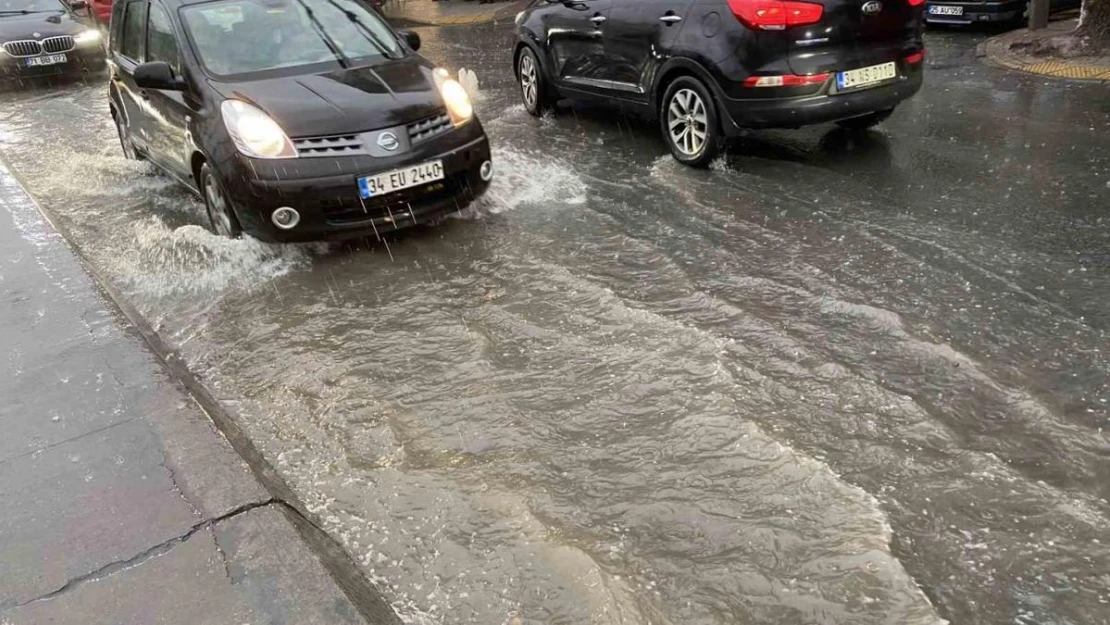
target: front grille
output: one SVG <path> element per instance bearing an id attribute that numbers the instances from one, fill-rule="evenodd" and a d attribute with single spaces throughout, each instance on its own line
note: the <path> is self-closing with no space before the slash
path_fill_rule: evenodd
<path id="1" fill-rule="evenodd" d="M 444 113 L 408 125 L 407 128 L 410 144 L 414 145 L 444 133 L 450 130 L 452 126 L 451 120 L 448 114 Z"/>
<path id="2" fill-rule="evenodd" d="M 42 40 L 42 48 L 44 52 L 50 54 L 67 52 L 73 50 L 75 46 L 75 39 L 71 36 L 58 36 L 49 38 Z"/>
<path id="3" fill-rule="evenodd" d="M 345 156 L 367 154 L 358 134 L 322 137 L 294 139 L 293 143 L 300 157 L 320 157 Z"/>
<path id="4" fill-rule="evenodd" d="M 21 40 L 3 43 L 3 48 L 8 54 L 14 57 L 24 57 L 37 56 L 42 53 L 42 46 L 39 41 L 29 40 Z"/>

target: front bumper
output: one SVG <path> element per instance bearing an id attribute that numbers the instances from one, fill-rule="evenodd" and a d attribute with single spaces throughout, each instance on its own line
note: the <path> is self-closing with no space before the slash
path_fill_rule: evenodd
<path id="1" fill-rule="evenodd" d="M 245 232 L 262 240 L 286 242 L 337 239 L 375 236 L 435 220 L 447 214 L 462 210 L 484 193 L 489 183 L 479 175 L 482 164 L 491 159 L 488 140 L 476 119 L 468 133 L 463 129 L 455 130 L 456 137 L 437 141 L 397 158 L 387 159 L 364 156 L 333 158 L 303 158 L 285 161 L 265 161 L 235 156 L 235 172 L 220 172 L 227 195 Z M 444 170 L 444 180 L 392 193 L 378 198 L 362 199 L 358 187 L 359 177 L 442 158 Z M 288 206 L 299 213 L 300 221 L 295 228 L 286 231 L 274 225 L 271 218 L 275 209 Z"/>
<path id="2" fill-rule="evenodd" d="M 991 3 L 975 3 L 951 2 L 927 3 L 923 16 L 926 23 L 941 24 L 952 24 L 965 25 L 983 22 L 1009 22 L 1017 19 L 1024 14 L 1026 7 L 1026 2 L 1021 0 L 1007 2 Z M 963 11 L 961 15 L 936 15 L 930 13 L 932 6 L 962 7 Z"/>
<path id="3" fill-rule="evenodd" d="M 103 71 L 106 65 L 106 55 L 104 49 L 98 44 L 92 44 L 78 47 L 65 53 L 67 57 L 67 62 L 54 65 L 27 67 L 25 57 L 13 57 L 0 50 L 0 78 L 16 80 L 63 75 L 88 73 Z"/>
<path id="4" fill-rule="evenodd" d="M 745 128 L 796 128 L 807 125 L 832 122 L 864 115 L 874 112 L 891 109 L 920 90 L 923 78 L 922 63 L 911 64 L 899 62 L 899 77 L 887 83 L 869 88 L 841 93 L 832 93 L 833 77 L 813 94 L 793 97 L 740 99 L 731 99 L 718 92 L 718 99 L 723 105 L 728 118 L 724 124 L 727 134 L 733 135 Z"/>

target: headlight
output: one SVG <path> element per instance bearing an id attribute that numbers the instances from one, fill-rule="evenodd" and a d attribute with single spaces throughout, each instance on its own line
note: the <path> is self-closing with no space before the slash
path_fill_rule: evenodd
<path id="1" fill-rule="evenodd" d="M 278 124 L 264 112 L 253 106 L 241 101 L 228 99 L 221 104 L 221 111 L 224 123 L 238 150 L 246 156 L 268 159 L 287 158 L 297 158 L 297 153 L 292 143 Z"/>
<path id="2" fill-rule="evenodd" d="M 87 44 L 99 42 L 102 37 L 98 29 L 88 29 L 75 35 L 74 39 L 77 44 Z"/>
<path id="3" fill-rule="evenodd" d="M 464 87 L 457 81 L 449 78 L 441 81 L 440 86 L 440 91 L 452 121 L 455 126 L 463 125 L 473 117 L 473 107 L 469 96 Z"/>

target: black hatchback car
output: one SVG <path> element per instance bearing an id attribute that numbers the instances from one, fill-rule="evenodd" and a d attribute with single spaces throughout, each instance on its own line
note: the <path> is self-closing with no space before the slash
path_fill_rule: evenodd
<path id="1" fill-rule="evenodd" d="M 922 36 L 922 0 L 545 0 L 517 16 L 518 39 L 512 59 L 526 109 L 538 115 L 558 98 L 607 100 L 658 117 L 666 142 L 677 161 L 703 167 L 715 156 L 724 138 L 738 133 L 743 128 L 791 128 L 832 121 L 848 127 L 865 128 L 887 119 L 897 105 L 921 89 L 924 52 Z"/>
<path id="2" fill-rule="evenodd" d="M 68 5 L 60 0 L 0 0 L 0 78 L 19 79 L 67 73 L 77 73 L 104 70 L 105 54 L 100 31 L 84 24 L 74 12 L 74 8 L 85 8 L 85 0 L 76 0 Z"/>
<path id="3" fill-rule="evenodd" d="M 395 31 L 361 0 L 116 0 L 111 21 L 110 104 L 123 150 L 128 157 L 146 158 L 202 196 L 214 231 L 234 238 L 244 231 L 263 240 L 287 241 L 373 235 L 439 218 L 464 207 L 485 191 L 492 176 L 489 143 L 464 87 L 415 53 L 420 43 L 414 32 Z"/>

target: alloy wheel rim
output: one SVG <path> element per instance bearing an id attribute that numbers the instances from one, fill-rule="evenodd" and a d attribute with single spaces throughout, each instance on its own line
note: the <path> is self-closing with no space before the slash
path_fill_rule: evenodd
<path id="1" fill-rule="evenodd" d="M 530 56 L 526 53 L 522 58 L 520 68 L 520 83 L 524 99 L 529 108 L 534 107 L 537 99 L 537 79 L 535 66 Z"/>
<path id="2" fill-rule="evenodd" d="M 671 99 L 667 111 L 667 125 L 671 140 L 675 147 L 683 154 L 689 156 L 694 156 L 700 153 L 706 145 L 708 134 L 708 120 L 706 106 L 699 94 L 691 89 L 679 89 Z"/>
<path id="3" fill-rule="evenodd" d="M 210 175 L 205 178 L 205 193 L 209 208 L 211 220 L 218 234 L 231 238 L 231 222 L 226 203 L 222 194 L 214 178 Z"/>

